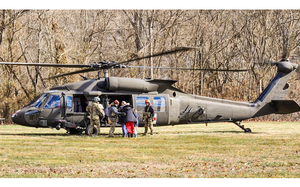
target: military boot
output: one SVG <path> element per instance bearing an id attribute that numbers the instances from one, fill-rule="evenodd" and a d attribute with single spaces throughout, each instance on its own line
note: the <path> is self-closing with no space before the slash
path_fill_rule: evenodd
<path id="1" fill-rule="evenodd" d="M 144 134 L 143 132 L 143 136 L 146 136 L 148 129 L 145 129 Z"/>
<path id="2" fill-rule="evenodd" d="M 153 130 L 151 130 L 150 135 L 153 135 Z"/>

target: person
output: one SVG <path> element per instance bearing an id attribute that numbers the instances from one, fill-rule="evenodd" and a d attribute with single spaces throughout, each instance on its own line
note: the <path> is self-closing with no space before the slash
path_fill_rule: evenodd
<path id="1" fill-rule="evenodd" d="M 125 122 L 125 116 L 122 115 L 119 117 L 119 121 L 118 121 L 122 128 L 122 131 L 123 137 L 127 137 L 127 130 Z M 123 101 L 122 100 L 121 105 L 118 110 L 118 112 L 124 112 L 123 107 L 127 104 L 125 103 L 127 102 Z"/>
<path id="2" fill-rule="evenodd" d="M 139 121 L 139 117 L 136 109 L 134 109 L 134 113 L 135 113 L 137 117 L 137 121 L 136 122 L 134 125 L 134 135 L 136 139 L 137 137 L 138 131 Z"/>
<path id="3" fill-rule="evenodd" d="M 97 129 L 97 135 L 100 135 L 100 123 L 101 119 L 105 116 L 103 109 L 103 107 L 100 103 L 99 105 L 100 99 L 99 97 L 95 97 L 93 100 L 93 102 L 88 105 L 86 109 L 90 114 L 90 118 L 91 118 L 90 122 L 90 126 L 88 130 L 88 135 L 90 136 L 92 135 L 94 126 L 96 125 Z"/>
<path id="4" fill-rule="evenodd" d="M 109 109 L 109 121 L 111 121 L 110 126 L 109 137 L 114 137 L 114 133 L 117 120 L 117 117 L 120 115 L 124 115 L 124 113 L 122 112 L 118 112 L 118 109 L 117 108 L 119 104 L 119 102 L 120 101 L 116 100 L 111 104 L 111 107 Z"/>
<path id="5" fill-rule="evenodd" d="M 107 98 L 104 98 L 104 110 L 105 116 L 103 120 L 105 124 L 106 127 L 108 123 L 109 110 L 109 106 L 110 106 Z"/>
<path id="6" fill-rule="evenodd" d="M 145 102 L 146 105 L 144 110 L 143 117 L 143 121 L 145 121 L 145 130 L 143 134 L 145 136 L 147 134 L 148 130 L 149 127 L 150 129 L 150 134 L 153 135 L 153 124 L 154 110 L 151 104 L 149 99 L 146 99 Z"/>
<path id="7" fill-rule="evenodd" d="M 125 112 L 126 113 L 125 120 L 127 131 L 128 137 L 131 138 L 133 137 L 134 129 L 134 125 L 137 120 L 137 118 L 136 114 L 135 114 L 132 106 L 131 105 L 127 105 L 123 107 L 123 109 Z"/>

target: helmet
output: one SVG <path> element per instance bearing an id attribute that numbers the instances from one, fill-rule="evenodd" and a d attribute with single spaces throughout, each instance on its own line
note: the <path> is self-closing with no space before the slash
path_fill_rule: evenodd
<path id="1" fill-rule="evenodd" d="M 150 101 L 151 100 L 147 99 L 146 98 L 145 103 L 150 103 Z"/>
<path id="2" fill-rule="evenodd" d="M 93 101 L 96 102 L 100 102 L 100 98 L 98 97 L 94 97 Z"/>
<path id="3" fill-rule="evenodd" d="M 116 100 L 115 99 L 114 104 L 119 104 L 119 102 L 120 101 Z"/>

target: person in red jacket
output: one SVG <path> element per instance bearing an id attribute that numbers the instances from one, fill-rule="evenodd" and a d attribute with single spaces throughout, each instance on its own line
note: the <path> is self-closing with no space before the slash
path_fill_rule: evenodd
<path id="1" fill-rule="evenodd" d="M 123 111 L 127 114 L 125 116 L 125 120 L 127 131 L 128 137 L 131 138 L 133 137 L 134 129 L 134 125 L 137 120 L 137 118 L 136 114 L 135 114 L 132 106 L 128 105 L 127 105 L 123 107 Z"/>

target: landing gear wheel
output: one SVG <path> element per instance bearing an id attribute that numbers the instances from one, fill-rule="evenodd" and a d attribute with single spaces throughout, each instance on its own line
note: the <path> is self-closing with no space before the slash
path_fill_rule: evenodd
<path id="1" fill-rule="evenodd" d="M 97 127 L 94 125 L 92 134 L 91 135 L 97 135 Z M 90 124 L 89 124 L 86 129 L 85 132 L 86 135 L 90 135 L 88 133 L 89 132 Z"/>
<path id="2" fill-rule="evenodd" d="M 238 121 L 233 121 L 233 123 L 237 125 L 239 127 L 244 130 L 245 133 L 251 133 L 252 132 L 250 128 L 244 128 L 244 125 L 241 125 L 241 121 L 237 122 Z"/>

